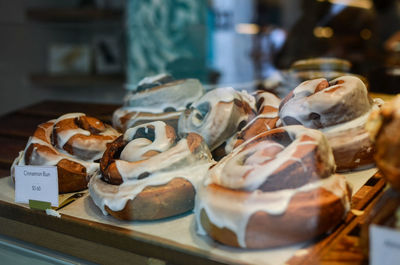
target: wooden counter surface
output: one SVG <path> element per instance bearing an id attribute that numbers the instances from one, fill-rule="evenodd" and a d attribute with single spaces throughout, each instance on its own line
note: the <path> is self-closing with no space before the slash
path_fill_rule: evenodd
<path id="1" fill-rule="evenodd" d="M 223 264 L 227 263 L 217 259 L 205 251 L 199 251 L 186 246 L 181 246 L 156 237 L 127 229 L 65 215 L 60 218 L 49 217 L 43 212 L 33 210 L 0 200 L 0 233 L 9 236 L 96 263 L 109 264 Z M 367 264 L 367 258 L 363 254 L 358 243 L 359 231 L 359 226 L 362 221 L 362 212 L 367 211 L 380 195 L 385 185 L 384 181 L 378 172 L 354 195 L 352 203 L 353 210 L 348 216 L 346 220 L 334 233 L 319 239 L 307 248 L 302 255 L 297 255 L 290 258 L 286 264 Z M 0 117 L 0 146 L 0 178 L 9 176 L 11 164 L 19 151 L 23 150 L 28 139 L 32 135 L 38 124 L 53 119 L 70 112 L 82 112 L 110 123 L 112 113 L 119 106 L 108 104 L 95 104 L 55 101 L 45 101 Z"/>

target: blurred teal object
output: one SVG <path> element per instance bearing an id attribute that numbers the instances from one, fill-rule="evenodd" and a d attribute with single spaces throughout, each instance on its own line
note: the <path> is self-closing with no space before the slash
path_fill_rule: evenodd
<path id="1" fill-rule="evenodd" d="M 187 78 L 197 78 L 204 82 L 207 81 L 207 34 L 206 30 L 207 16 L 207 1 L 179 0 L 127 0 L 127 6 L 126 19 L 127 41 L 127 88 L 135 88 L 135 85 L 144 77 L 161 73 L 168 73 L 173 75 L 176 79 Z"/>

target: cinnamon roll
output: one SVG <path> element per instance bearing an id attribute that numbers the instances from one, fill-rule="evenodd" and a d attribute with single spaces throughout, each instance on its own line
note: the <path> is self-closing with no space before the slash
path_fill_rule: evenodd
<path id="1" fill-rule="evenodd" d="M 179 119 L 178 130 L 181 135 L 190 132 L 194 132 L 200 134 L 204 139 L 212 152 L 234 134 L 239 131 L 254 117 L 256 112 L 255 107 L 255 98 L 245 92 L 239 92 L 230 87 L 224 88 L 218 88 L 207 93 L 202 97 L 191 105 L 191 107 L 185 110 Z"/>
<path id="2" fill-rule="evenodd" d="M 249 139 L 263 132 L 276 128 L 280 123 L 279 121 L 278 110 L 281 100 L 275 95 L 269 92 L 263 91 L 257 91 L 256 96 L 256 102 L 257 114 L 244 128 L 228 141 L 225 147 L 225 152 L 230 153 L 234 147 L 239 145 Z"/>
<path id="3" fill-rule="evenodd" d="M 176 128 L 179 117 L 184 109 L 189 106 L 193 102 L 202 96 L 203 92 L 203 87 L 197 79 L 172 80 L 172 77 L 164 76 L 160 76 L 156 78 L 146 78 L 140 82 L 137 91 L 128 93 L 124 100 L 124 105 L 113 113 L 113 126 L 119 130 L 124 132 L 129 128 L 142 124 L 154 121 L 161 120 Z"/>
<path id="4" fill-rule="evenodd" d="M 203 235 L 207 234 L 217 241 L 227 245 L 244 248 L 263 248 L 281 246 L 311 239 L 322 234 L 330 231 L 342 221 L 350 207 L 350 191 L 344 177 L 334 174 L 335 166 L 332 151 L 323 134 L 316 130 L 306 128 L 302 126 L 288 126 L 267 131 L 257 135 L 236 148 L 214 166 L 210 170 L 196 197 L 195 215 L 199 233 Z"/>
<path id="5" fill-rule="evenodd" d="M 90 180 L 89 187 L 90 195 L 97 206 L 101 209 L 104 214 L 109 214 L 119 219 L 128 220 L 151 220 L 164 218 L 180 214 L 192 209 L 193 207 L 197 183 L 203 178 L 212 162 L 211 155 L 201 136 L 191 132 L 183 138 L 178 139 L 173 128 L 161 121 L 156 121 L 128 129 L 124 134 L 109 145 L 100 162 L 101 173 Z"/>
<path id="6" fill-rule="evenodd" d="M 62 116 L 55 120 L 51 120 L 38 126 L 32 137 L 28 141 L 26 147 L 15 160 L 11 169 L 11 176 L 15 174 L 13 168 L 17 165 L 57 166 L 59 190 L 60 193 L 79 191 L 87 188 L 87 184 L 90 178 L 99 168 L 99 163 L 96 161 L 101 158 L 109 143 L 116 139 L 120 134 L 109 125 L 105 124 L 96 118 L 90 117 L 82 113 L 71 113 Z"/>
<path id="7" fill-rule="evenodd" d="M 367 89 L 364 84 L 359 78 L 352 76 L 342 76 L 329 82 L 322 78 L 303 82 L 284 98 L 279 109 L 279 115 L 284 125 L 289 125 L 300 124 L 310 128 L 321 130 L 326 136 L 332 148 L 339 172 L 373 165 L 373 155 L 374 146 L 365 129 L 365 124 L 371 111 L 378 108 L 382 103 L 381 99 L 372 100 L 368 95 Z"/>

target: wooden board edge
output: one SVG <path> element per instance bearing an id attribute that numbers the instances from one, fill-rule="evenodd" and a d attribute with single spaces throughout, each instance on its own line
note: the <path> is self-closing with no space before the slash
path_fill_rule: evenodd
<path id="1" fill-rule="evenodd" d="M 46 215 L 46 212 L 33 210 L 17 205 L 2 201 L 0 201 L 0 217 L 1 217 L 50 230 L 56 232 L 105 245 L 134 253 L 141 256 L 152 257 L 170 262 L 177 265 L 182 264 L 189 264 L 194 265 L 199 264 L 209 264 L 213 265 L 226 264 L 231 264 L 244 265 L 240 263 L 228 259 L 225 261 L 213 256 L 207 251 L 201 250 L 166 239 L 128 229 L 87 220 L 63 214 L 60 218 Z"/>

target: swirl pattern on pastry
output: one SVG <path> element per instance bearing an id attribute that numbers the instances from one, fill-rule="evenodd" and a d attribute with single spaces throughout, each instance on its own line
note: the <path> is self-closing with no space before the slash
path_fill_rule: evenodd
<path id="1" fill-rule="evenodd" d="M 188 79 L 171 81 L 171 79 L 165 79 L 157 80 L 150 79 L 150 81 L 146 83 L 141 82 L 139 88 L 145 86 L 147 89 L 140 89 L 139 91 L 128 93 L 124 100 L 124 106 L 116 110 L 113 114 L 113 126 L 119 130 L 124 132 L 129 128 L 142 124 L 154 121 L 161 120 L 176 128 L 179 117 L 184 109 L 203 95 L 203 87 L 197 79 Z M 154 87 L 152 83 L 156 84 Z"/>
<path id="2" fill-rule="evenodd" d="M 299 126 L 288 126 L 267 131 L 260 134 L 239 146 L 210 169 L 208 174 L 196 197 L 195 215 L 199 233 L 209 235 L 216 240 L 224 244 L 244 248 L 261 248 L 281 246 L 307 240 L 329 231 L 342 221 L 349 208 L 349 188 L 343 176 L 333 174 L 335 167 L 333 155 L 324 135 L 318 131 Z"/>
<path id="3" fill-rule="evenodd" d="M 194 132 L 200 134 L 204 138 L 210 149 L 212 151 L 225 142 L 230 137 L 243 128 L 255 115 L 255 98 L 245 92 L 239 92 L 230 87 L 218 88 L 207 93 L 197 101 L 192 104 L 190 108 L 185 110 L 179 119 L 178 128 L 179 134 L 184 134 L 190 132 Z"/>
<path id="4" fill-rule="evenodd" d="M 352 76 L 342 76 L 329 82 L 323 78 L 306 81 L 301 84 L 297 87 L 282 101 L 279 111 L 279 115 L 284 125 L 289 125 L 300 124 L 310 128 L 319 129 L 323 131 L 332 147 L 336 162 L 339 171 L 343 171 L 368 166 L 373 164 L 373 152 L 374 146 L 364 128 L 365 124 L 370 113 L 373 109 L 378 109 L 381 103 L 379 99 L 373 100 L 368 96 L 368 92 L 364 84 L 359 78 Z"/>
<path id="5" fill-rule="evenodd" d="M 87 116 L 82 113 L 71 113 L 62 116 L 55 120 L 49 121 L 38 126 L 33 136 L 29 139 L 25 149 L 13 163 L 13 167 L 17 165 L 30 165 L 57 166 L 59 183 L 59 193 L 79 191 L 87 188 L 87 184 L 91 176 L 99 169 L 99 165 L 96 161 L 101 158 L 109 143 L 116 139 L 120 134 L 110 126 L 95 118 Z"/>
<path id="6" fill-rule="evenodd" d="M 207 146 L 201 136 L 191 132 L 184 138 L 177 140 L 174 129 L 160 120 L 131 128 L 126 131 L 124 135 L 115 140 L 106 150 L 100 163 L 101 173 L 90 181 L 89 186 L 90 195 L 97 206 L 106 214 L 110 214 L 117 218 L 127 220 L 151 220 L 165 218 L 185 212 L 193 208 L 195 191 L 198 182 L 203 178 L 212 162 L 211 155 Z"/>
<path id="7" fill-rule="evenodd" d="M 239 132 L 233 137 L 227 141 L 227 145 L 225 147 L 225 152 L 229 153 L 237 146 L 241 144 L 247 140 L 263 132 L 276 128 L 279 121 L 278 111 L 281 100 L 275 95 L 269 92 L 263 91 L 257 91 L 256 95 L 256 99 L 257 115 Z"/>

